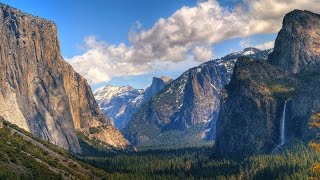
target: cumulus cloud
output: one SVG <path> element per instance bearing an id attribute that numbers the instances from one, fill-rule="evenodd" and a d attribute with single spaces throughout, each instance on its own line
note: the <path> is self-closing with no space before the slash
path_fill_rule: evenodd
<path id="1" fill-rule="evenodd" d="M 205 61 L 211 59 L 213 57 L 213 53 L 212 52 L 211 47 L 203 47 L 197 46 L 193 48 L 192 52 L 194 56 L 195 60 L 200 61 Z"/>
<path id="2" fill-rule="evenodd" d="M 121 44 L 117 45 L 111 45 L 97 40 L 93 37 L 86 38 L 85 43 L 88 49 L 84 54 L 74 57 L 69 60 L 76 70 L 87 78 L 92 83 L 97 83 L 107 81 L 113 77 L 138 75 L 152 71 L 154 67 L 155 62 L 167 61 L 175 63 L 185 61 L 188 56 L 192 56 L 195 61 L 205 61 L 213 57 L 211 46 L 225 40 L 240 37 L 248 37 L 255 34 L 274 33 L 280 29 L 283 16 L 288 12 L 296 8 L 312 10 L 318 13 L 320 9 L 319 2 L 310 0 L 244 0 L 232 9 L 228 9 L 222 6 L 215 0 L 209 0 L 207 1 L 199 1 L 195 7 L 183 7 L 166 19 L 161 18 L 149 29 L 141 29 L 141 25 L 138 21 L 137 27 L 129 32 L 129 37 L 130 45 Z"/>
<path id="3" fill-rule="evenodd" d="M 273 48 L 275 43 L 274 41 L 268 41 L 270 42 L 266 42 L 262 44 L 256 45 L 255 47 L 262 50 L 269 49 Z"/>
<path id="4" fill-rule="evenodd" d="M 82 55 L 76 56 L 70 59 L 67 59 L 74 68 L 87 79 L 88 79 L 90 83 L 95 84 L 108 81 L 115 77 L 138 75 L 147 73 L 151 68 L 150 63 L 146 63 L 138 65 L 132 62 L 128 61 L 129 58 L 132 54 L 132 48 L 129 48 L 123 44 L 117 46 L 113 45 L 109 45 L 102 41 L 98 41 L 94 36 L 90 36 L 85 38 L 84 43 L 84 48 L 88 50 Z"/>
<path id="5" fill-rule="evenodd" d="M 254 45 L 254 44 L 250 38 L 246 38 L 242 40 L 239 43 L 240 47 L 245 48 L 249 47 L 253 47 L 257 48 L 261 50 L 270 49 L 274 47 L 275 41 L 271 41 L 265 42 L 261 44 L 258 44 Z"/>

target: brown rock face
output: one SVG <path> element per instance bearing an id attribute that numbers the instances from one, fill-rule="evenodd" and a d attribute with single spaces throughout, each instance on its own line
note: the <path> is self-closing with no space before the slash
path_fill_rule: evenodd
<path id="1" fill-rule="evenodd" d="M 55 23 L 23 13 L 6 5 L 0 4 L 0 114 L 7 120 L 32 133 L 36 136 L 49 141 L 77 153 L 81 152 L 81 150 L 76 133 L 76 129 L 83 128 L 88 128 L 92 126 L 110 125 L 111 124 L 101 113 L 94 99 L 90 88 L 85 79 L 75 72 L 69 64 L 65 62 L 61 56 Z"/>
<path id="2" fill-rule="evenodd" d="M 236 158 L 243 157 L 257 153 L 265 153 L 269 152 L 278 145 L 279 139 L 279 128 L 283 103 L 284 102 L 273 96 L 273 85 L 268 84 L 278 79 L 282 79 L 286 75 L 282 70 L 262 61 L 256 61 L 244 58 L 238 60 L 235 67 L 233 76 L 230 83 L 226 88 L 226 93 L 222 102 L 218 121 L 217 122 L 217 131 L 216 148 L 218 154 Z"/>
<path id="3" fill-rule="evenodd" d="M 320 66 L 320 15 L 307 11 L 296 10 L 291 12 L 286 15 L 283 21 L 283 27 L 279 33 L 275 43 L 275 47 L 273 52 L 269 58 L 269 62 L 274 65 L 286 70 L 292 73 L 297 73 L 303 70 L 319 68 Z"/>
<path id="4" fill-rule="evenodd" d="M 230 83 L 226 88 L 226 96 L 223 100 L 217 124 L 217 131 L 216 150 L 221 156 L 239 158 L 261 153 L 268 153 L 288 144 L 293 140 L 298 139 L 308 142 L 317 135 L 313 133 L 317 131 L 309 128 L 310 117 L 315 112 L 320 112 L 320 46 L 320 16 L 311 12 L 296 10 L 285 15 L 283 29 L 279 32 L 273 53 L 269 57 L 268 63 L 262 62 L 255 62 L 248 59 L 238 60 Z"/>
<path id="5" fill-rule="evenodd" d="M 112 126 L 108 125 L 106 126 L 102 126 L 92 127 L 88 129 L 82 129 L 80 133 L 86 137 L 82 139 L 82 140 L 91 145 L 95 147 L 97 147 L 97 143 L 98 141 L 98 146 L 102 146 L 106 148 L 110 148 L 124 149 L 128 148 L 128 144 L 129 145 L 128 141 L 124 139 L 121 133 L 117 130 L 115 126 Z"/>
<path id="6" fill-rule="evenodd" d="M 98 126 L 102 124 L 107 125 L 112 125 L 112 121 L 105 118 L 99 108 L 94 99 L 93 94 L 87 83 L 87 82 L 84 78 L 74 71 L 72 67 L 68 64 L 64 62 L 64 85 L 67 95 L 69 99 L 69 103 L 71 110 L 74 125 L 76 129 L 93 127 L 94 126 Z"/>

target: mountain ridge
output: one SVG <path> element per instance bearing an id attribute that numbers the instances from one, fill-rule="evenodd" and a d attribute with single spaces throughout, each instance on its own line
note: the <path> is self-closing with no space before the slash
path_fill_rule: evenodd
<path id="1" fill-rule="evenodd" d="M 253 48 L 249 48 L 244 51 L 240 51 L 226 56 L 220 59 L 212 60 L 190 69 L 172 82 L 156 95 L 137 112 L 127 126 L 123 131 L 125 136 L 132 144 L 140 146 L 144 144 L 147 146 L 164 146 L 167 144 L 165 139 L 169 139 L 177 144 L 182 143 L 189 144 L 207 139 L 213 140 L 215 136 L 215 123 L 218 113 L 220 98 L 220 91 L 229 81 L 236 58 L 241 56 L 245 53 L 249 56 L 260 56 L 266 59 L 271 50 L 266 50 L 259 53 L 252 53 Z M 189 137 L 180 139 L 176 142 L 175 136 Z"/>
<path id="2" fill-rule="evenodd" d="M 135 89 L 130 86 L 115 86 L 109 85 L 99 88 L 93 93 L 98 104 L 100 108 L 103 112 L 105 116 L 110 117 L 114 121 L 116 126 L 121 130 L 124 128 L 131 119 L 133 115 L 143 104 L 147 102 L 156 94 L 160 91 L 168 84 L 173 80 L 169 77 L 163 76 L 159 78 L 155 77 L 154 76 L 151 85 L 144 90 L 142 89 Z"/>

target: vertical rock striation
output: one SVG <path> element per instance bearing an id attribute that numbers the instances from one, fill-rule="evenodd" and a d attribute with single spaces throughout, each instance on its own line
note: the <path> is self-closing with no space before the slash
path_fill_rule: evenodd
<path id="1" fill-rule="evenodd" d="M 104 124 L 109 125 L 110 123 L 102 114 L 94 100 L 92 93 L 85 79 L 75 72 L 68 63 L 65 62 L 61 56 L 56 26 L 53 22 L 30 15 L 0 3 L 0 114 L 7 120 L 30 132 L 36 136 L 56 144 L 77 153 L 81 152 L 81 150 L 76 133 L 76 129 L 87 128 Z"/>

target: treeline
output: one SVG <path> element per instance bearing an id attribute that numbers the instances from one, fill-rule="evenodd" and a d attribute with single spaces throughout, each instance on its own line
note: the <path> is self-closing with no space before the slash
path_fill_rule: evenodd
<path id="1" fill-rule="evenodd" d="M 320 162 L 320 155 L 306 145 L 297 142 L 291 145 L 284 151 L 279 154 L 265 155 L 254 156 L 240 161 L 222 159 L 218 160 L 212 157 L 212 148 L 191 148 L 176 150 L 147 151 L 129 154 L 123 154 L 110 157 L 87 157 L 82 160 L 97 167 L 105 170 L 108 174 L 112 174 L 112 179 L 223 179 L 255 179 L 259 180 L 264 179 L 310 179 L 311 175 L 311 166 L 316 162 Z"/>
<path id="2" fill-rule="evenodd" d="M 254 156 L 240 161 L 228 159 L 218 159 L 214 157 L 213 147 L 189 148 L 170 150 L 152 150 L 136 152 L 111 152 L 107 153 L 101 152 L 100 156 L 90 157 L 78 157 L 82 162 L 78 161 L 84 169 L 90 170 L 91 175 L 85 176 L 79 176 L 78 168 L 74 165 L 70 164 L 76 157 L 71 155 L 57 147 L 46 142 L 42 142 L 52 150 L 65 157 L 68 157 L 70 162 L 64 162 L 51 156 L 47 152 L 36 146 L 24 140 L 19 136 L 10 133 L 8 129 L 0 129 L 0 180 L 5 179 L 62 179 L 66 177 L 75 177 L 78 179 L 94 179 L 94 177 L 99 177 L 103 179 L 135 179 L 139 180 L 162 179 L 255 179 L 310 179 L 313 175 L 315 179 L 320 179 L 320 176 L 316 174 L 311 174 L 311 168 L 316 162 L 320 162 L 320 153 L 314 150 L 307 145 L 300 142 L 296 142 L 290 145 L 286 145 L 285 150 L 269 155 L 264 155 Z M 55 172 L 48 168 L 47 164 L 52 168 L 59 169 L 59 172 Z M 39 160 L 46 163 L 38 162 Z"/>

